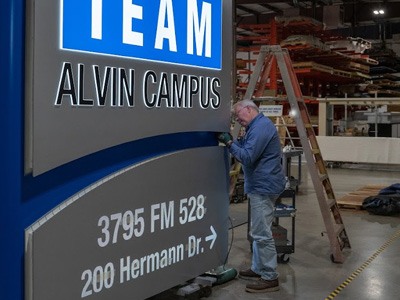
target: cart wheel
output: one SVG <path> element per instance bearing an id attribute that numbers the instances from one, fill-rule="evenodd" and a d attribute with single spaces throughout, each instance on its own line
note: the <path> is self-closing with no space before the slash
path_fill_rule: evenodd
<path id="1" fill-rule="evenodd" d="M 282 255 L 278 255 L 278 262 L 280 263 L 284 263 L 284 264 L 288 263 L 290 259 L 289 255 L 285 254 L 280 254 Z"/>

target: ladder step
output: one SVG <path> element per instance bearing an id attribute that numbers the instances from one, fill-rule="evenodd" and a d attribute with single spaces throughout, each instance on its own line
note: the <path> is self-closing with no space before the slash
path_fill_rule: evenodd
<path id="1" fill-rule="evenodd" d="M 350 245 L 348 237 L 346 233 L 345 234 L 345 229 L 343 224 L 336 224 L 335 229 L 337 240 L 341 250 L 345 248 L 346 247 L 350 248 Z"/>
<path id="2" fill-rule="evenodd" d="M 328 197 L 330 200 L 335 200 L 336 202 L 334 194 L 332 189 L 328 190 L 326 190 L 326 193 Z"/>
<path id="3" fill-rule="evenodd" d="M 320 177 L 320 181 L 322 182 L 328 179 L 329 178 L 328 174 L 322 174 Z"/>
<path id="4" fill-rule="evenodd" d="M 337 202 L 336 203 L 336 199 L 328 199 L 327 203 L 329 208 L 331 208 L 335 206 Z"/>
<path id="5" fill-rule="evenodd" d="M 343 231 L 345 229 L 343 224 L 335 224 L 334 229 L 335 235 L 338 237 L 340 237 L 340 235 Z"/>
<path id="6" fill-rule="evenodd" d="M 314 155 L 322 153 L 321 152 L 319 148 L 314 148 L 313 147 L 312 152 Z"/>

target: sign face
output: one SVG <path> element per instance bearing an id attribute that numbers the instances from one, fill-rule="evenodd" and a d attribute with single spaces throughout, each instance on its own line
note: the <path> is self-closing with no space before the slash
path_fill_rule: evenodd
<path id="1" fill-rule="evenodd" d="M 211 147 L 187 150 L 157 158 L 129 167 L 107 177 L 81 191 L 57 207 L 26 230 L 26 300 L 115 299 L 144 299 L 191 279 L 224 263 L 227 254 L 228 234 L 228 190 L 229 184 L 226 174 L 227 167 L 223 147 Z M 180 169 L 176 171 L 176 165 L 182 165 Z"/>
<path id="2" fill-rule="evenodd" d="M 232 80 L 232 2 L 223 0 L 101 0 L 84 1 L 74 0 L 27 0 L 26 120 L 26 172 L 32 172 L 35 176 L 84 156 L 121 144 L 148 137 L 183 132 L 206 131 L 228 131 Z"/>
<path id="3" fill-rule="evenodd" d="M 164 0 L 118 0 L 94 0 L 90 1 L 72 0 L 63 0 L 62 4 L 61 45 L 62 49 L 120 56 L 131 58 L 135 58 L 216 69 L 221 69 L 222 45 L 222 0 L 209 0 L 205 1 L 191 0 L 180 1 Z"/>
<path id="4" fill-rule="evenodd" d="M 277 117 L 282 116 L 283 110 L 283 105 L 260 105 L 259 108 L 260 112 L 261 112 L 265 115 L 263 116 L 272 117 Z"/>

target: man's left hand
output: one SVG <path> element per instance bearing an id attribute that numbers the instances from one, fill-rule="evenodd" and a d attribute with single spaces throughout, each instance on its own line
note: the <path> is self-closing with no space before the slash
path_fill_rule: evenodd
<path id="1" fill-rule="evenodd" d="M 218 141 L 224 144 L 228 147 L 230 147 L 233 142 L 233 138 L 231 134 L 227 132 L 222 132 L 224 133 L 220 133 L 217 135 Z"/>

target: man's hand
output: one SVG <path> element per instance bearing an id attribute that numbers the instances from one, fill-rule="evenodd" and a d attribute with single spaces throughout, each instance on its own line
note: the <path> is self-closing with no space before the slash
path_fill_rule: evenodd
<path id="1" fill-rule="evenodd" d="M 231 134 L 227 132 L 222 132 L 224 133 L 218 133 L 217 135 L 218 141 L 224 144 L 228 147 L 230 147 L 233 142 L 233 138 Z"/>

